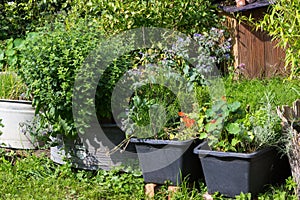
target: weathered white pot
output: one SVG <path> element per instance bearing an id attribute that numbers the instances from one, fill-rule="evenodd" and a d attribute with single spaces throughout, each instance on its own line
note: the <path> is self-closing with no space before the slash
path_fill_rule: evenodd
<path id="1" fill-rule="evenodd" d="M 5 127 L 0 127 L 1 132 L 2 130 L 2 135 L 0 135 L 0 146 L 5 148 L 26 149 L 34 149 L 37 147 L 37 143 L 34 140 L 30 135 L 25 129 L 25 124 L 31 122 L 34 116 L 35 110 L 32 106 L 31 101 L 15 100 L 0 100 L 0 119 L 2 119 L 2 123 Z"/>
<path id="2" fill-rule="evenodd" d="M 106 170 L 110 170 L 116 167 L 124 166 L 123 167 L 138 168 L 138 161 L 136 152 L 135 148 L 133 144 L 129 144 L 124 152 L 117 151 L 109 156 L 108 152 L 125 139 L 125 133 L 118 128 L 116 124 L 102 124 L 103 133 L 96 128 L 91 127 L 87 133 L 83 135 L 79 135 L 79 137 L 75 140 L 70 139 L 59 136 L 56 138 L 58 145 L 50 148 L 51 155 L 51 159 L 55 162 L 60 164 L 64 164 L 67 159 L 71 164 L 72 162 L 73 167 L 82 169 L 95 170 L 101 169 Z"/>

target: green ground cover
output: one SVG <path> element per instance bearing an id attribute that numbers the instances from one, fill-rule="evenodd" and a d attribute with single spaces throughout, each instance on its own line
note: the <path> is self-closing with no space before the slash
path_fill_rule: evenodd
<path id="1" fill-rule="evenodd" d="M 36 155 L 31 151 L 9 151 L 1 149 L 0 158 L 0 180 L 1 184 L 0 191 L 0 199 L 91 199 L 145 199 L 144 190 L 144 184 L 142 176 L 138 173 L 126 172 L 121 172 L 117 170 L 107 171 L 102 170 L 94 171 L 86 171 L 71 168 L 68 164 L 64 165 L 59 165 L 52 162 L 46 154 Z M 293 181 L 289 177 L 286 184 L 279 186 L 268 186 L 265 193 L 260 194 L 258 199 L 297 199 L 293 192 L 295 185 Z M 199 186 L 188 186 L 185 181 L 180 187 L 179 191 L 174 194 L 172 199 L 203 199 L 203 195 L 206 191 L 204 183 L 200 182 Z M 165 199 L 168 195 L 167 184 L 162 186 L 156 194 L 154 199 Z M 235 199 L 250 199 L 251 194 L 241 194 Z M 227 199 L 218 194 L 214 194 L 214 199 Z"/>

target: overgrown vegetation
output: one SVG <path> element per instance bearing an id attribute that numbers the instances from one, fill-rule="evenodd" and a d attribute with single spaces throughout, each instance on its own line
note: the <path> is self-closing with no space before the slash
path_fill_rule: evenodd
<path id="1" fill-rule="evenodd" d="M 218 11 L 208 0 L 186 1 L 120 1 L 110 2 L 104 1 L 95 0 L 91 1 L 69 1 L 68 4 L 59 4 L 64 11 L 59 14 L 55 15 L 55 20 L 51 21 L 45 21 L 45 25 L 42 28 L 36 27 L 34 32 L 27 33 L 25 40 L 25 47 L 20 54 L 20 65 L 21 69 L 18 70 L 24 80 L 29 87 L 29 92 L 35 97 L 33 102 L 37 112 L 43 110 L 44 122 L 53 125 L 52 132 L 54 136 L 58 133 L 66 135 L 76 135 L 77 131 L 74 126 L 72 111 L 72 94 L 74 81 L 76 74 L 86 58 L 100 44 L 104 36 L 110 36 L 129 29 L 145 26 L 149 26 L 163 28 L 180 31 L 191 35 L 197 33 L 209 32 L 212 26 L 218 27 L 222 18 L 217 15 Z M 134 62 L 138 56 L 136 52 L 127 54 L 110 64 L 108 68 L 108 72 L 103 79 L 99 80 L 99 87 L 96 94 L 97 110 L 100 110 L 98 117 L 111 117 L 110 98 L 111 92 L 114 85 L 122 75 L 126 71 L 130 68 L 134 68 Z M 75 90 L 84 91 L 89 89 L 91 80 L 90 78 Z M 88 69 L 84 76 L 90 77 L 97 73 L 92 70 Z M 79 111 L 88 119 L 89 111 L 82 109 Z M 82 124 L 86 127 L 85 123 L 78 120 L 77 125 Z M 89 103 L 91 101 L 86 99 L 82 101 Z M 223 52 L 216 52 L 215 56 Z"/>
<path id="2" fill-rule="evenodd" d="M 72 0 L 70 13 L 75 15 L 84 16 L 92 16 L 98 20 L 101 24 L 103 29 L 109 34 L 115 34 L 130 29 L 141 27 L 153 27 L 166 28 L 179 31 L 187 34 L 200 33 L 207 31 L 211 27 L 220 25 L 220 17 L 218 16 L 218 12 L 215 5 L 212 5 L 211 1 L 203 0 L 188 1 L 186 0 L 168 0 L 164 1 L 154 0 L 145 0 L 133 1 L 129 0 L 119 1 L 85 0 L 84 1 L 78 0 Z"/>
<path id="3" fill-rule="evenodd" d="M 273 109 L 277 106 L 284 105 L 291 105 L 293 101 L 300 97 L 300 83 L 298 79 L 292 80 L 286 80 L 281 77 L 274 77 L 267 79 L 254 79 L 250 80 L 244 79 L 234 80 L 225 78 L 224 81 L 226 91 L 226 95 L 228 102 L 232 102 L 237 101 L 241 102 L 241 107 L 250 111 L 253 112 L 257 110 L 262 106 L 266 104 L 264 100 L 265 95 L 267 94 L 271 96 L 273 100 L 271 103 Z"/>
<path id="4" fill-rule="evenodd" d="M 48 21 L 52 21 L 57 13 L 67 8 L 68 6 L 67 2 L 58 0 L 44 0 L 46 1 L 38 0 L 20 0 L 16 1 L 6 0 L 2 0 L 0 6 L 0 40 L 3 40 L 11 38 L 21 38 L 25 36 L 26 32 L 35 31 L 36 28 L 44 25 Z"/>
<path id="5" fill-rule="evenodd" d="M 137 1 L 127 0 L 108 1 L 98 0 L 75 0 L 61 1 L 55 0 L 39 1 L 33 0 L 11 1 L 5 0 L 0 6 L 0 70 L 10 69 L 19 73 L 29 88 L 29 92 L 33 95 L 37 111 L 42 111 L 38 125 L 51 128 L 52 137 L 58 134 L 73 136 L 77 134 L 72 113 L 72 102 L 75 76 L 90 52 L 94 50 L 105 37 L 120 33 L 127 30 L 144 26 L 151 27 L 165 28 L 178 31 L 197 38 L 202 45 L 198 50 L 202 52 L 208 51 L 211 56 L 206 60 L 201 58 L 197 60 L 206 64 L 212 61 L 218 64 L 230 57 L 227 51 L 231 47 L 227 43 L 221 49 L 215 48 L 214 39 L 219 38 L 218 34 L 227 34 L 221 29 L 210 29 L 214 27 L 219 27 L 224 18 L 219 16 L 217 8 L 208 0 L 197 0 L 193 1 L 181 0 L 141 0 Z M 92 172 L 72 169 L 70 165 L 57 165 L 44 156 L 38 157 L 26 151 L 25 155 L 13 152 L 7 152 L 1 149 L 0 154 L 0 199 L 144 199 L 144 183 L 142 177 L 138 174 L 121 172 L 117 170 Z M 281 78 L 246 80 L 242 79 L 233 81 L 229 78 L 224 78 L 227 100 L 230 104 L 238 100 L 241 104 L 240 108 L 255 117 L 257 125 L 268 122 L 267 116 L 262 109 L 266 104 L 264 98 L 266 94 L 273 98 L 268 104 L 270 110 L 277 106 L 291 103 L 300 96 L 300 85 L 299 80 L 285 80 Z M 277 2 L 261 22 L 255 25 L 268 31 L 274 39 L 279 41 L 279 45 L 287 49 L 286 65 L 292 69 L 291 77 L 298 76 L 300 71 L 298 56 L 300 52 L 299 33 L 299 14 L 300 2 L 283 0 Z M 111 90 L 122 74 L 130 68 L 135 68 L 146 63 L 144 55 L 150 49 L 144 49 L 140 51 L 131 52 L 115 60 L 110 64 L 105 78 L 98 83 L 99 91 L 96 95 L 97 102 L 102 102 L 96 108 L 100 117 L 110 117 L 110 98 Z M 272 186 L 266 193 L 259 195 L 258 199 L 297 199 L 294 193 L 295 183 L 289 178 L 284 186 Z M 179 67 L 190 82 L 195 83 L 197 78 L 189 64 L 173 59 L 165 59 L 168 55 L 160 51 L 154 53 L 157 59 L 152 61 L 168 61 L 167 65 Z M 202 195 L 206 192 L 204 183 L 200 183 L 200 187 L 189 187 L 185 182 L 174 195 L 172 199 L 203 199 Z M 200 86 L 195 92 L 201 109 L 206 110 L 210 105 L 206 103 L 210 98 L 208 89 Z M 158 192 L 155 199 L 165 199 L 168 194 L 166 183 Z M 177 118 L 177 122 L 181 119 L 187 126 L 187 116 L 182 112 Z M 1 91 L 12 96 L 12 92 L 6 92 L 7 83 L 1 82 Z M 236 199 L 251 199 L 251 194 L 242 194 Z M 75 89 L 83 91 L 91 86 L 87 83 Z M 144 102 L 146 117 L 148 119 L 149 102 Z M 157 87 L 157 93 L 168 91 L 164 88 Z M 220 194 L 214 194 L 214 199 L 224 199 Z M 237 126 L 228 127 L 235 133 Z M 87 110 L 82 109 L 81 114 L 89 114 Z M 271 120 L 278 127 L 279 121 Z M 268 131 L 268 127 L 263 127 L 261 131 Z M 172 93 L 166 99 L 173 99 Z M 172 110 L 174 118 L 177 112 Z M 141 120 L 145 125 L 149 121 Z M 14 86 L 17 82 L 10 82 Z M 88 70 L 85 74 L 91 75 Z"/>
<path id="6" fill-rule="evenodd" d="M 87 21 L 79 18 L 77 22 L 63 23 L 59 21 L 52 24 L 55 26 L 49 25 L 41 29 L 40 33 L 33 33 L 27 36 L 24 50 L 22 54 L 23 59 L 21 63 L 22 69 L 18 71 L 24 81 L 29 86 L 29 91 L 34 97 L 33 105 L 35 106 L 37 111 L 44 111 L 41 115 L 45 120 L 43 120 L 45 126 L 51 125 L 53 128 L 53 134 L 62 133 L 66 135 L 71 135 L 76 132 L 73 124 L 72 109 L 72 95 L 76 71 L 81 65 L 91 51 L 98 45 L 102 38 L 102 33 L 99 29 L 99 24 L 94 21 Z"/>

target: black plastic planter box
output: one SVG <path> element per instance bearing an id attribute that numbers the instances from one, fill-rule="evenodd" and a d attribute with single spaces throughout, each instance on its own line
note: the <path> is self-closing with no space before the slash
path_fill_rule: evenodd
<path id="1" fill-rule="evenodd" d="M 274 166 L 279 157 L 275 148 L 267 148 L 251 153 L 220 152 L 208 150 L 207 142 L 203 142 L 194 149 L 194 153 L 198 155 L 201 161 L 205 180 L 209 193 L 219 192 L 228 197 L 234 197 L 242 192 L 245 193 L 251 193 L 253 197 L 263 190 L 264 185 L 271 183 L 272 179 L 272 175 L 274 172 Z"/>
<path id="2" fill-rule="evenodd" d="M 135 144 L 136 149 L 138 156 L 140 166 L 143 172 L 143 177 L 145 182 L 148 183 L 164 184 L 166 181 L 170 181 L 172 185 L 178 185 L 182 183 L 182 179 L 183 181 L 187 176 L 189 181 L 196 181 L 199 179 L 203 178 L 203 174 L 200 162 L 198 157 L 193 153 L 193 149 L 201 142 L 198 140 L 190 140 L 182 141 L 164 140 L 142 139 L 131 138 L 131 142 Z"/>

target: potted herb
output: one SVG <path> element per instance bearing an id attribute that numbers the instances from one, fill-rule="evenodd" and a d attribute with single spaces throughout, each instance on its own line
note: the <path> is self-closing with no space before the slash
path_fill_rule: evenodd
<path id="1" fill-rule="evenodd" d="M 194 149 L 194 153 L 198 154 L 202 164 L 205 180 L 209 193 L 219 192 L 229 197 L 234 197 L 242 192 L 245 193 L 250 193 L 255 196 L 262 191 L 264 185 L 271 183 L 273 174 L 276 173 L 274 169 L 280 160 L 278 158 L 278 149 L 274 148 L 280 146 L 281 138 L 281 129 L 278 116 L 273 111 L 268 100 L 267 105 L 263 106 L 252 114 L 248 113 L 244 115 L 239 102 L 227 103 L 225 97 L 212 106 L 212 108 L 206 111 L 206 117 L 207 123 L 205 126 L 206 132 L 202 134 L 201 138 L 207 138 L 207 140 Z"/>
<path id="2" fill-rule="evenodd" d="M 180 109 L 178 99 L 175 95 L 171 91 L 154 81 L 136 90 L 130 101 L 130 108 L 126 113 L 126 117 L 122 122 L 124 130 L 131 142 L 135 145 L 138 156 L 140 168 L 142 169 L 144 181 L 150 183 L 162 184 L 169 180 L 171 185 L 179 185 L 184 179 L 188 177 L 190 181 L 196 181 L 203 177 L 200 163 L 196 155 L 193 155 L 193 149 L 201 142 L 197 138 L 198 130 L 197 122 L 192 119 Z M 183 102 L 187 105 L 191 105 L 189 100 L 181 95 L 181 99 L 187 99 Z M 142 70 L 142 76 L 153 78 L 148 74 Z M 150 67 L 149 72 L 153 73 L 156 70 Z M 168 76 L 173 81 L 176 78 Z M 190 101 L 193 95 L 189 93 Z M 184 88 L 178 88 L 182 92 Z M 163 75 L 169 74 L 165 71 Z"/>
<path id="3" fill-rule="evenodd" d="M 194 34 L 193 38 L 185 36 L 163 35 L 170 44 L 171 48 L 159 49 L 152 48 L 146 49 L 140 51 L 141 56 L 140 61 L 138 66 L 128 72 L 122 82 L 119 84 L 121 89 L 117 90 L 116 94 L 120 94 L 124 92 L 131 95 L 117 99 L 124 99 L 125 116 L 122 120 L 122 127 L 128 138 L 124 143 L 134 143 L 137 151 L 140 166 L 142 170 L 145 182 L 161 184 L 168 181 L 175 185 L 180 184 L 184 178 L 188 177 L 192 182 L 202 177 L 201 165 L 191 150 L 201 141 L 198 139 L 199 129 L 203 124 L 198 116 L 199 121 L 194 120 L 192 115 L 193 111 L 198 110 L 196 115 L 200 115 L 199 109 L 211 100 L 207 89 L 207 82 L 203 74 L 219 71 L 214 66 L 220 62 L 223 61 L 230 49 L 230 45 L 229 40 L 222 40 L 224 37 L 224 31 L 212 27 L 209 33 L 199 34 Z M 202 95 L 195 95 L 198 91 Z M 194 54 L 190 51 L 196 51 Z"/>
<path id="4" fill-rule="evenodd" d="M 142 170 L 145 183 L 151 183 L 162 184 L 168 181 L 173 185 L 178 185 L 187 177 L 191 182 L 203 178 L 200 163 L 197 156 L 193 155 L 193 150 L 200 142 L 197 136 L 199 133 L 198 123 L 188 115 L 192 110 L 197 109 L 200 102 L 209 102 L 209 96 L 208 91 L 202 88 L 207 87 L 199 85 L 202 79 L 199 77 L 193 80 L 194 82 L 184 79 L 184 72 L 174 71 L 183 67 L 178 64 L 173 66 L 171 61 L 177 62 L 179 57 L 171 56 L 163 62 L 158 62 L 157 66 L 149 63 L 144 66 L 134 70 L 129 73 L 129 79 L 133 77 L 133 83 L 128 86 L 134 92 L 128 101 L 129 107 L 125 112 L 125 116 L 122 120 L 122 127 L 131 143 L 135 144 L 136 149 L 138 156 L 140 167 Z M 159 52 L 163 55 L 167 55 L 167 52 Z M 125 87 L 126 91 L 126 84 L 119 84 Z M 184 61 L 179 63 L 187 64 Z M 196 94 L 198 91 L 198 101 Z M 152 56 L 146 53 L 144 55 Z"/>

